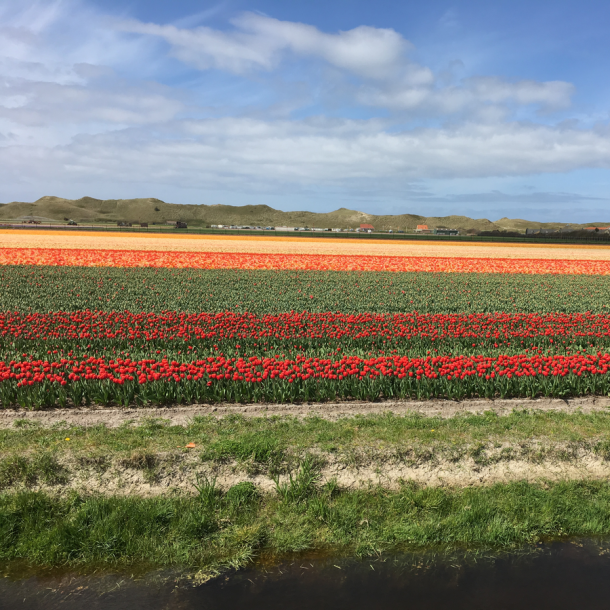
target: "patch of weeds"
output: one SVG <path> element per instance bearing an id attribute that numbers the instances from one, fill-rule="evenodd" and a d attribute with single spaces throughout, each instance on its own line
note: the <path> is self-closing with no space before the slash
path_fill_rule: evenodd
<path id="1" fill-rule="evenodd" d="M 197 474 L 195 488 L 198 493 L 198 497 L 202 504 L 206 509 L 213 510 L 217 508 L 221 495 L 221 491 L 216 484 L 217 480 L 216 476 L 208 476 L 204 474 Z"/>
<path id="2" fill-rule="evenodd" d="M 250 482 L 244 481 L 232 486 L 226 493 L 224 497 L 225 502 L 232 512 L 237 512 L 243 509 L 248 508 L 260 498 L 260 492 L 254 484 Z"/>
<path id="3" fill-rule="evenodd" d="M 46 453 L 43 453 L 31 458 L 23 456 L 12 456 L 5 458 L 0 461 L 0 489 L 20 484 L 30 487 L 40 482 L 49 485 L 55 485 L 65 483 L 67 479 L 67 471 L 53 456 Z"/>
<path id="4" fill-rule="evenodd" d="M 157 456 L 151 453 L 139 452 L 135 452 L 128 458 L 124 458 L 120 461 L 120 465 L 127 468 L 141 471 L 146 482 L 150 484 L 156 481 L 158 477 L 158 467 L 159 461 Z"/>
<path id="5" fill-rule="evenodd" d="M 242 436 L 236 439 L 221 439 L 210 444 L 202 456 L 203 461 L 226 461 L 234 459 L 243 463 L 248 474 L 257 474 L 261 472 L 277 472 L 281 470 L 281 464 L 286 458 L 285 448 L 275 436 L 269 432 L 254 432 Z"/>
<path id="6" fill-rule="evenodd" d="M 141 425 L 135 428 L 135 430 L 139 436 L 147 438 L 155 437 L 157 435 L 162 431 L 169 427 L 169 420 L 161 418 L 147 418 Z"/>
<path id="7" fill-rule="evenodd" d="M 434 448 L 426 447 L 422 447 L 414 446 L 416 447 L 398 448 L 392 453 L 397 461 L 411 467 L 417 467 L 427 463 L 435 462 L 438 458 Z"/>
<path id="8" fill-rule="evenodd" d="M 567 446 L 554 449 L 553 453 L 555 458 L 561 461 L 568 462 L 574 461 L 578 459 L 581 446 L 577 443 L 569 443 Z"/>
<path id="9" fill-rule="evenodd" d="M 515 459 L 516 457 L 515 452 L 513 447 L 505 447 L 500 450 L 499 457 L 498 455 L 499 459 L 498 461 L 511 461 Z"/>
<path id="10" fill-rule="evenodd" d="M 330 499 L 332 499 L 338 495 L 340 490 L 338 482 L 335 476 L 328 481 L 324 484 L 322 488 L 322 492 Z"/>
<path id="11" fill-rule="evenodd" d="M 326 494 L 319 494 L 310 499 L 308 507 L 308 511 L 313 517 L 315 519 L 327 524 L 331 522 L 335 516 L 335 512 L 331 504 L 329 496 Z"/>
<path id="12" fill-rule="evenodd" d="M 284 503 L 297 504 L 305 502 L 317 493 L 317 484 L 320 477 L 319 468 L 316 467 L 315 461 L 311 456 L 307 456 L 300 464 L 296 474 L 289 473 L 287 482 L 281 483 L 278 476 L 273 477 L 278 495 Z"/>
<path id="13" fill-rule="evenodd" d="M 547 458 L 548 452 L 546 448 L 535 445 L 532 445 L 528 443 L 519 443 L 520 457 L 525 460 L 534 463 L 541 463 Z"/>
<path id="14" fill-rule="evenodd" d="M 88 456 L 79 456 L 76 461 L 80 467 L 85 468 L 90 468 L 98 472 L 104 472 L 110 467 L 110 463 L 107 457 L 102 455 L 92 455 Z"/>
<path id="15" fill-rule="evenodd" d="M 513 447 L 504 447 L 499 451 L 488 452 L 490 446 L 481 442 L 467 449 L 464 453 L 471 457 L 477 466 L 488 466 L 502 462 L 514 460 L 516 457 L 515 451 Z M 494 446 L 494 449 L 498 449 L 497 442 Z"/>
<path id="16" fill-rule="evenodd" d="M 473 460 L 476 465 L 480 466 L 484 466 L 489 465 L 491 461 L 487 453 L 486 449 L 486 445 L 483 443 L 478 443 L 468 449 L 468 454 Z"/>
<path id="17" fill-rule="evenodd" d="M 28 486 L 35 484 L 35 478 L 28 459 L 22 456 L 11 456 L 3 459 L 0 463 L 0 490 L 18 483 L 22 483 Z"/>
<path id="18" fill-rule="evenodd" d="M 593 450 L 595 454 L 599 456 L 605 461 L 610 461 L 610 439 L 606 439 L 597 442 L 593 447 Z"/>
<path id="19" fill-rule="evenodd" d="M 443 449 L 442 454 L 443 458 L 447 460 L 452 463 L 456 463 L 462 460 L 467 455 L 467 451 L 465 447 L 456 445 L 451 445 Z"/>
<path id="20" fill-rule="evenodd" d="M 308 461 L 312 469 L 319 472 L 328 464 L 328 460 L 323 454 L 306 452 L 299 455 L 295 455 L 293 459 L 288 461 L 288 466 L 286 473 L 290 470 L 298 470 L 301 466 L 303 462 Z"/>
<path id="21" fill-rule="evenodd" d="M 341 452 L 339 459 L 341 463 L 349 468 L 356 469 L 366 464 L 370 463 L 370 456 L 365 455 L 365 452 L 355 447 L 350 446 Z"/>
<path id="22" fill-rule="evenodd" d="M 318 432 L 313 440 L 315 443 L 323 445 L 325 450 L 333 450 L 330 448 L 336 447 L 342 443 L 348 443 L 352 441 L 358 428 L 352 428 L 344 426 L 341 427 L 333 426 Z"/>
<path id="23" fill-rule="evenodd" d="M 66 430 L 70 429 L 70 427 L 66 420 L 61 420 L 52 424 L 49 429 L 55 431 L 62 430 Z"/>
<path id="24" fill-rule="evenodd" d="M 40 423 L 37 421 L 29 419 L 18 419 L 13 422 L 13 427 L 20 429 L 30 429 L 40 427 Z"/>
<path id="25" fill-rule="evenodd" d="M 46 484 L 55 485 L 65 483 L 67 479 L 67 471 L 53 456 L 43 453 L 32 460 L 32 466 L 39 480 Z"/>
<path id="26" fill-rule="evenodd" d="M 132 469 L 141 470 L 156 468 L 158 461 L 156 456 L 149 453 L 139 452 L 135 452 L 130 457 L 122 459 L 120 463 L 123 467 Z"/>

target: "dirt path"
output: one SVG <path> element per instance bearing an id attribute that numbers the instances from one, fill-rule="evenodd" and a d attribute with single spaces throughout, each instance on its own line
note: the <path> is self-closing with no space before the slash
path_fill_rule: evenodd
<path id="1" fill-rule="evenodd" d="M 271 416 L 289 416 L 304 417 L 314 415 L 332 420 L 344 417 L 390 412 L 398 414 L 417 413 L 431 417 L 450 417 L 460 414 L 492 411 L 504 416 L 516 409 L 529 409 L 547 411 L 582 412 L 586 413 L 610 409 L 610 397 L 588 397 L 568 400 L 554 399 L 469 400 L 465 401 L 390 401 L 374 403 L 360 402 L 322 403 L 290 405 L 280 404 L 222 405 L 196 405 L 161 408 L 107 408 L 99 407 L 37 411 L 28 411 L 20 409 L 0 409 L 0 428 L 12 427 L 16 420 L 26 419 L 36 421 L 45 426 L 50 426 L 62 421 L 72 425 L 89 426 L 103 424 L 113 428 L 129 422 L 137 423 L 149 418 L 159 417 L 167 420 L 173 425 L 185 425 L 196 416 L 210 416 L 221 417 L 238 414 L 250 417 Z"/>

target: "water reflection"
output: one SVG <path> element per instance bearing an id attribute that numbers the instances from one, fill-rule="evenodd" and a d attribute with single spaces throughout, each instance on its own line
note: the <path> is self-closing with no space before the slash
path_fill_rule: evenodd
<path id="1" fill-rule="evenodd" d="M 444 558 L 406 555 L 368 561 L 303 559 L 273 567 L 262 566 L 227 575 L 196 587 L 179 583 L 163 574 L 134 578 L 127 575 L 88 575 L 41 573 L 19 577 L 14 573 L 0 580 L 0 608 L 116 610 L 127 608 L 154 610 L 177 609 L 217 610 L 246 608 L 250 610 L 300 609 L 333 610 L 347 608 L 355 610 L 394 609 L 439 610 L 449 608 L 457 610 L 501 610 L 529 608 L 540 610 L 595 610 L 610 607 L 610 557 L 606 548 L 591 540 L 545 545 L 533 553 L 508 555 L 497 558 Z"/>

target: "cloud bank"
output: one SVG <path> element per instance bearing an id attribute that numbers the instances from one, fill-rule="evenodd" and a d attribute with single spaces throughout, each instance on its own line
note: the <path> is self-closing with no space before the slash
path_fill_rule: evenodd
<path id="1" fill-rule="evenodd" d="M 413 59 L 417 50 L 399 31 L 365 25 L 344 31 L 326 32 L 312 25 L 250 13 L 236 15 L 222 27 L 148 23 L 101 13 L 82 1 L 59 1 L 51 3 L 6 2 L 0 13 L 0 178 L 11 193 L 30 193 L 34 184 L 45 195 L 48 184 L 112 184 L 118 196 L 131 185 L 162 185 L 179 199 L 181 190 L 242 192 L 244 204 L 251 192 L 291 193 L 327 189 L 406 190 L 421 181 L 518 177 L 610 168 L 610 134 L 607 124 L 569 120 L 575 85 L 558 80 L 506 79 L 498 75 L 439 72 Z"/>

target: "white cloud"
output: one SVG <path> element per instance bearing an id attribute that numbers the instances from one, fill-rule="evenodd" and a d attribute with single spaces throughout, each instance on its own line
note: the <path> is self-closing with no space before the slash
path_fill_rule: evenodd
<path id="1" fill-rule="evenodd" d="M 354 184 L 398 184 L 418 179 L 477 178 L 563 172 L 585 167 L 610 167 L 610 140 L 604 131 L 582 131 L 527 124 L 489 125 L 467 124 L 450 129 L 428 129 L 391 133 L 381 130 L 378 121 L 267 121 L 225 118 L 215 120 L 175 122 L 153 135 L 146 130 L 138 129 L 75 138 L 72 143 L 52 150 L 22 147 L 6 146 L 0 152 L 2 179 L 7 179 L 14 168 L 29 162 L 30 175 L 40 179 L 61 176 L 64 180 L 89 183 L 96 180 L 112 180 L 116 183 L 179 184 L 183 187 L 242 191 L 327 186 L 349 187 Z"/>
<path id="2" fill-rule="evenodd" d="M 476 77 L 465 80 L 466 87 L 477 98 L 487 102 L 500 103 L 508 101 L 523 105 L 538 104 L 550 108 L 563 108 L 568 107 L 575 89 L 571 83 L 560 81 L 553 81 L 541 82 L 530 80 L 523 80 L 512 83 L 496 77 Z"/>
<path id="3" fill-rule="evenodd" d="M 365 80 L 354 94 L 359 104 L 397 110 L 422 110 L 426 113 L 450 114 L 467 111 L 481 112 L 480 105 L 536 105 L 547 110 L 567 108 L 575 88 L 569 83 L 559 81 L 541 82 L 530 80 L 510 82 L 494 76 L 468 78 L 457 84 L 446 84 L 446 74 L 435 75 L 431 69 L 410 61 L 406 53 L 413 46 L 394 30 L 362 26 L 335 34 L 324 33 L 312 25 L 283 21 L 252 13 L 244 13 L 231 21 L 236 29 L 224 31 L 205 26 L 188 29 L 169 25 L 160 25 L 133 20 L 121 22 L 118 27 L 122 30 L 162 38 L 170 44 L 172 56 L 201 70 L 214 68 L 243 75 L 256 70 L 273 71 L 290 52 L 301 58 L 319 58 L 336 68 L 357 75 Z"/>
<path id="4" fill-rule="evenodd" d="M 138 61 L 145 45 L 142 41 L 134 41 L 112 29 L 107 18 L 82 2 L 70 0 L 24 4 L 9 0 L 0 7 L 0 19 L 3 25 L 0 29 L 0 137 L 0 145 L 15 143 L 49 146 L 66 143 L 71 137 L 80 133 L 91 133 L 141 124 L 152 124 L 173 119 L 185 108 L 184 93 L 141 78 L 130 80 L 118 76 L 112 66 L 123 68 L 131 61 Z"/>
<path id="5" fill-rule="evenodd" d="M 145 83 L 135 87 L 115 77 L 101 86 L 91 82 L 81 85 L 72 85 L 17 79 L 5 78 L 0 87 L 0 117 L 21 125 L 49 125 L 59 123 L 85 123 L 133 125 L 161 122 L 173 119 L 184 107 L 183 103 L 163 86 Z"/>
<path id="6" fill-rule="evenodd" d="M 247 12 L 234 21 L 236 25 L 259 36 L 263 39 L 275 39 L 285 47 L 300 55 L 321 57 L 334 66 L 365 76 L 375 78 L 387 76 L 404 61 L 406 52 L 412 45 L 394 30 L 362 26 L 335 34 L 327 34 L 310 25 L 277 20 Z"/>
<path id="7" fill-rule="evenodd" d="M 72 74 L 73 66 L 80 64 L 111 67 L 126 70 L 134 69 L 141 75 L 147 75 L 152 45 L 150 41 L 130 38 L 112 28 L 113 19 L 82 0 L 34 1 L 22 0 L 4 0 L 0 5 L 0 56 L 3 62 L 14 63 L 10 70 L 16 70 L 18 66 L 39 66 L 40 74 L 46 74 L 41 80 L 53 80 L 57 82 L 83 82 Z M 0 67 L 0 75 L 6 75 L 6 63 Z"/>
<path id="8" fill-rule="evenodd" d="M 276 67 L 286 52 L 291 51 L 300 56 L 321 58 L 336 67 L 364 76 L 375 78 L 388 76 L 404 59 L 405 52 L 412 46 L 402 36 L 393 30 L 362 26 L 335 34 L 325 33 L 313 26 L 301 23 L 283 21 L 251 13 L 245 13 L 233 20 L 236 30 L 222 31 L 205 26 L 189 29 L 179 28 L 173 25 L 160 25 L 133 20 L 121 22 L 117 27 L 124 31 L 162 37 L 172 46 L 171 52 L 173 56 L 200 69 L 216 68 L 241 74 L 256 69 L 270 70 Z"/>
<path id="9" fill-rule="evenodd" d="M 402 110 L 424 110 L 427 114 L 444 115 L 467 111 L 478 112 L 483 105 L 524 106 L 535 105 L 547 111 L 553 111 L 569 107 L 575 89 L 572 84 L 560 81 L 541 82 L 529 80 L 511 82 L 495 77 L 475 77 L 462 80 L 462 84 L 441 87 L 432 79 L 422 79 L 422 83 L 412 83 L 406 82 L 389 83 L 384 86 L 367 84 L 361 87 L 357 93 L 358 100 L 365 105 Z M 499 116 L 494 112 L 493 117 Z"/>

